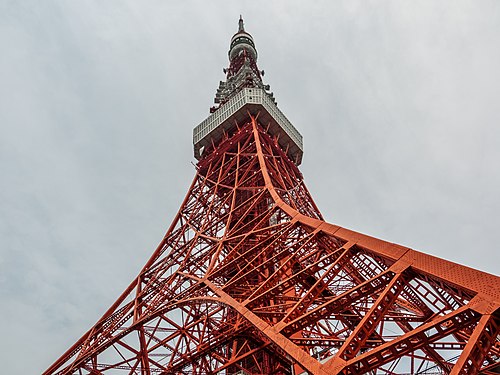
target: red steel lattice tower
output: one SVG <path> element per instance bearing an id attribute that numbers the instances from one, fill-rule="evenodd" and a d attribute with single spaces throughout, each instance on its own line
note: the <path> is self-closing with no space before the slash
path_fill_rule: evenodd
<path id="1" fill-rule="evenodd" d="M 98 322 L 43 374 L 419 374 L 492 374 L 500 372 L 500 278 L 391 243 L 374 238 L 325 222 L 309 193 L 298 168 L 302 157 L 302 137 L 278 108 L 269 87 L 262 82 L 263 72 L 257 68 L 257 53 L 252 36 L 245 31 L 240 17 L 238 32 L 231 39 L 226 81 L 220 83 L 210 116 L 194 129 L 194 149 L 197 162 L 195 177 L 177 215 L 155 252 L 140 273 Z"/>

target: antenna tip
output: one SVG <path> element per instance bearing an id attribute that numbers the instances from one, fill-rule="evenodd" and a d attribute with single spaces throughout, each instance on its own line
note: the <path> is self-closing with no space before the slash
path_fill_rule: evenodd
<path id="1" fill-rule="evenodd" d="M 239 24 L 238 31 L 239 32 L 245 31 L 244 29 L 244 25 L 241 13 L 240 16 L 238 24 Z"/>

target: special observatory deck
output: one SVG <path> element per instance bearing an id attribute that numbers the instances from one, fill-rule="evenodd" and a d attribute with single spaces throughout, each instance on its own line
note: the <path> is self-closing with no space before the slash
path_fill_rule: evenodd
<path id="1" fill-rule="evenodd" d="M 214 113 L 194 128 L 193 133 L 194 155 L 197 160 L 201 159 L 204 148 L 221 139 L 224 133 L 235 127 L 235 122 L 239 123 L 245 119 L 250 114 L 255 115 L 259 114 L 258 120 L 262 124 L 268 127 L 268 132 L 273 136 L 277 136 L 280 145 L 290 158 L 297 165 L 301 164 L 303 152 L 303 140 L 302 136 L 270 98 L 268 94 L 262 89 L 258 88 L 244 88 L 224 104 Z"/>

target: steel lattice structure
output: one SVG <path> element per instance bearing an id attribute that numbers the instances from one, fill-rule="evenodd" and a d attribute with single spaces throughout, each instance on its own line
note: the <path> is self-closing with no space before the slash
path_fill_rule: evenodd
<path id="1" fill-rule="evenodd" d="M 44 374 L 421 374 L 498 374 L 500 351 L 500 278 L 325 222 L 308 191 L 298 168 L 302 155 L 302 138 L 278 109 L 256 66 L 257 56 L 252 37 L 246 32 L 240 19 L 239 31 L 232 39 L 227 82 L 221 82 L 212 115 L 195 129 L 196 174 L 182 205 L 161 243 L 140 273 L 98 322 L 56 362 Z"/>

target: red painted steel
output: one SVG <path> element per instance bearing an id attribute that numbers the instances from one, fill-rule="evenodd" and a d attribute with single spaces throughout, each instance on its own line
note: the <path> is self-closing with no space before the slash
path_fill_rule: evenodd
<path id="1" fill-rule="evenodd" d="M 312 374 L 357 373 L 478 373 L 481 368 L 496 363 L 500 354 L 499 337 L 500 281 L 497 277 L 325 223 L 305 187 L 300 172 L 252 115 L 234 134 L 226 137 L 214 151 L 199 162 L 195 179 L 172 225 L 147 265 L 103 318 L 44 374 L 113 373 L 119 369 L 129 374 L 178 373 L 208 374 L 212 373 L 291 374 L 292 363 Z"/>
<path id="2" fill-rule="evenodd" d="M 305 186 L 302 174 L 255 114 L 248 113 L 247 117 L 201 158 L 192 184 L 171 226 L 146 265 L 116 302 L 93 327 L 43 374 L 293 374 L 457 374 L 495 373 L 500 354 L 500 278 L 407 248 L 326 223 Z"/>

